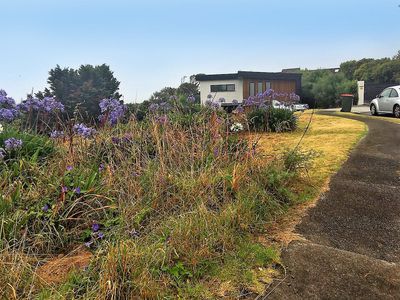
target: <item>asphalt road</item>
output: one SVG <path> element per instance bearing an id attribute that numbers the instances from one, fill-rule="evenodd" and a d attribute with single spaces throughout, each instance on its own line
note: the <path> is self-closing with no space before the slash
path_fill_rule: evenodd
<path id="1" fill-rule="evenodd" d="M 331 179 L 330 190 L 322 196 L 315 207 L 309 210 L 308 214 L 296 228 L 297 233 L 303 236 L 305 241 L 294 241 L 283 251 L 282 260 L 287 272 L 283 280 L 274 280 L 264 299 L 400 299 L 400 124 L 391 123 L 386 121 L 358 117 L 355 115 L 348 117 L 365 122 L 369 128 L 368 134 L 358 145 L 338 173 Z"/>

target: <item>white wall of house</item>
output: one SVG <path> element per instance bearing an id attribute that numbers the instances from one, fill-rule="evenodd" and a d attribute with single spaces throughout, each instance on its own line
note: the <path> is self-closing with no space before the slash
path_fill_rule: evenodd
<path id="1" fill-rule="evenodd" d="M 241 103 L 243 99 L 243 80 L 237 79 L 232 80 L 228 80 L 208 81 L 200 81 L 199 84 L 200 95 L 201 103 L 204 105 L 207 100 L 207 97 L 210 93 L 214 98 L 217 102 L 220 98 L 225 98 L 225 103 L 231 103 L 234 99 Z M 221 85 L 224 84 L 235 84 L 235 91 L 219 92 L 211 92 L 211 85 Z"/>

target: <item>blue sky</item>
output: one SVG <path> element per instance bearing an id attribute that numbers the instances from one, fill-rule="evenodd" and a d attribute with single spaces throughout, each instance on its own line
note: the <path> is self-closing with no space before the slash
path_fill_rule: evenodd
<path id="1" fill-rule="evenodd" d="M 394 55 L 400 48 L 400 0 L 263 0 L 148 0 L 138 1 L 130 0 L 0 0 L 0 10 L 1 18 L 0 35 L 3 42 L 0 48 L 0 86 L 19 102 L 32 88 L 36 91 L 45 88 L 49 70 L 58 64 L 65 67 L 77 67 L 81 64 L 109 64 L 120 82 L 120 90 L 126 102 L 139 102 L 149 97 L 151 93 L 165 86 L 178 86 L 182 77 L 198 73 L 216 73 L 235 72 L 239 70 L 264 71 L 279 71 L 283 68 L 296 67 L 313 68 L 338 66 L 342 61 L 367 57 L 379 58 Z"/>

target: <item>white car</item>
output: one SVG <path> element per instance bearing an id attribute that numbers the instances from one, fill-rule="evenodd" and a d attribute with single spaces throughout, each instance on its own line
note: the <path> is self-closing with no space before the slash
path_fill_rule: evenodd
<path id="1" fill-rule="evenodd" d="M 371 101 L 370 107 L 370 111 L 372 115 L 377 115 L 381 113 L 388 113 L 393 114 L 396 118 L 400 118 L 400 85 L 398 86 L 388 87 L 381 92 L 376 98 Z"/>
<path id="2" fill-rule="evenodd" d="M 304 111 L 308 109 L 308 105 L 306 104 L 296 103 L 298 104 L 294 104 L 291 106 L 291 110 L 294 111 Z"/>

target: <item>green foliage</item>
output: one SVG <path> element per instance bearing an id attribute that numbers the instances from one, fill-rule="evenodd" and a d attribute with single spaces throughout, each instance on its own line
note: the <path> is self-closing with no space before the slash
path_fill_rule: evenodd
<path id="1" fill-rule="evenodd" d="M 14 159 L 19 158 L 28 160 L 34 163 L 52 154 L 55 150 L 54 145 L 52 140 L 45 136 L 23 132 L 18 131 L 15 127 L 7 126 L 4 131 L 0 135 L 0 148 L 4 148 L 4 140 L 11 138 L 15 138 L 23 141 L 22 148 L 16 151 L 6 152 L 5 160 Z"/>
<path id="2" fill-rule="evenodd" d="M 359 60 L 354 60 L 343 62 L 340 66 L 340 72 L 334 73 L 328 70 L 318 70 L 312 71 L 304 70 L 302 78 L 302 101 L 313 107 L 316 100 L 316 107 L 325 108 L 338 106 L 341 93 L 350 93 L 357 96 L 357 81 L 366 81 L 372 83 L 387 83 L 400 84 L 400 52 L 392 58 L 386 58 L 378 59 L 366 58 Z"/>
<path id="3" fill-rule="evenodd" d="M 118 99 L 122 96 L 118 92 L 120 82 L 115 78 L 113 73 L 108 65 L 104 64 L 98 66 L 86 65 L 81 65 L 77 70 L 70 68 L 62 68 L 58 65 L 53 69 L 49 71 L 48 83 L 51 88 L 36 94 L 36 96 L 41 97 L 50 94 L 58 99 L 65 106 L 66 112 L 71 118 L 76 112 L 87 120 L 91 120 L 97 117 L 100 113 L 98 104 L 102 99 L 112 97 Z"/>
<path id="4" fill-rule="evenodd" d="M 302 84 L 303 102 L 307 103 L 313 107 L 316 99 L 316 106 L 322 108 L 333 107 L 337 106 L 341 93 L 347 93 L 356 94 L 357 88 L 356 81 L 347 79 L 344 73 L 333 73 L 327 70 L 307 71 L 303 71 Z"/>
<path id="5" fill-rule="evenodd" d="M 297 119 L 293 112 L 287 109 L 274 108 L 266 109 L 255 108 L 250 110 L 247 114 L 247 119 L 249 123 L 251 130 L 256 131 L 262 131 L 283 132 L 292 131 L 296 129 L 297 125 Z"/>

